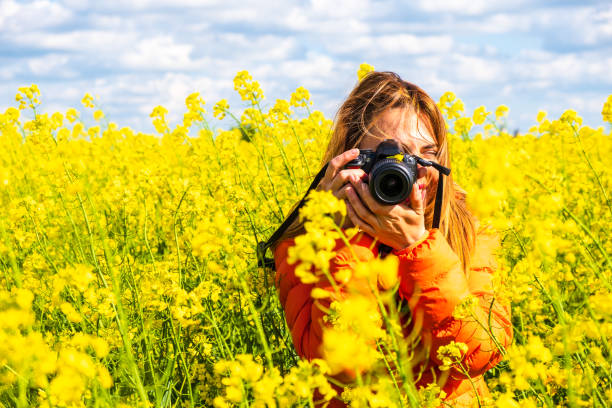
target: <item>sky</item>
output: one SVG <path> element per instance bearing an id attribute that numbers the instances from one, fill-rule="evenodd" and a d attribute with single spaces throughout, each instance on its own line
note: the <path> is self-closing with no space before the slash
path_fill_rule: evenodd
<path id="1" fill-rule="evenodd" d="M 469 113 L 482 104 L 492 111 L 500 104 L 509 106 L 508 128 L 526 132 L 542 109 L 555 119 L 566 109 L 575 109 L 591 127 L 602 126 L 601 109 L 608 95 L 612 94 L 612 1 L 517 0 L 509 1 L 485 0 L 415 0 L 411 1 L 367 0 L 304 1 L 290 0 L 182 0 L 28 1 L 0 0 L 0 111 L 15 105 L 16 88 L 36 83 L 42 92 L 43 112 L 64 111 L 71 107 L 84 111 L 80 101 L 86 92 L 96 95 L 109 120 L 138 131 L 154 132 L 149 115 L 155 106 L 162 105 L 170 111 L 169 118 L 176 123 L 185 111 L 185 97 L 198 91 L 207 103 L 208 113 L 219 99 L 228 98 L 232 111 L 239 113 L 244 107 L 231 82 L 238 71 L 247 70 L 261 83 L 265 96 L 264 107 L 271 107 L 277 99 L 287 99 L 299 85 L 310 90 L 314 107 L 331 119 L 356 82 L 358 66 L 365 62 L 382 71 L 393 71 L 428 92 L 436 100 L 448 90 L 462 99 Z"/>

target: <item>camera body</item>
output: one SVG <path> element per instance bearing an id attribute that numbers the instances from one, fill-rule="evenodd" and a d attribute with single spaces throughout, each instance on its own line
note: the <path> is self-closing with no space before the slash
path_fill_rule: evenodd
<path id="1" fill-rule="evenodd" d="M 387 139 L 380 143 L 375 151 L 368 149 L 360 149 L 360 153 L 358 157 L 345 165 L 344 169 L 360 168 L 369 176 L 368 181 L 370 192 L 375 199 L 382 204 L 387 205 L 394 205 L 402 202 L 406 200 L 410 194 L 418 176 L 417 171 L 418 157 L 403 153 L 398 144 L 394 139 Z"/>

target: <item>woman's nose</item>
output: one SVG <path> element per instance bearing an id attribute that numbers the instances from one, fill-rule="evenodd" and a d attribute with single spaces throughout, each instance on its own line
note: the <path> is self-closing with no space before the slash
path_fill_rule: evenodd
<path id="1" fill-rule="evenodd" d="M 417 164 L 417 178 L 421 178 L 426 176 L 425 175 L 427 174 L 427 168 L 423 166 Z"/>

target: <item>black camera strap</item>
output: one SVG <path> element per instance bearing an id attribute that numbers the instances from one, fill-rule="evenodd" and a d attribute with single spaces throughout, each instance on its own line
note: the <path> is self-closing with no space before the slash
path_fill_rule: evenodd
<path id="1" fill-rule="evenodd" d="M 298 205 L 293 211 L 285 220 L 281 225 L 266 242 L 258 242 L 256 250 L 257 251 L 258 265 L 260 267 L 267 267 L 275 270 L 275 264 L 274 259 L 265 257 L 265 253 L 270 246 L 280 238 L 285 231 L 294 221 L 297 217 L 301 208 L 305 203 L 306 198 L 311 190 L 317 186 L 327 170 L 329 163 L 326 163 L 316 176 Z"/>
<path id="2" fill-rule="evenodd" d="M 439 226 L 441 215 L 442 200 L 443 196 L 444 180 L 444 173 L 440 172 L 439 175 L 435 201 L 434 208 L 434 213 L 432 223 L 432 228 L 439 228 Z"/>
<path id="3" fill-rule="evenodd" d="M 294 221 L 297 217 L 301 208 L 304 204 L 309 192 L 319 184 L 325 173 L 329 164 L 328 162 L 319 172 L 316 176 L 303 197 L 297 206 L 281 225 L 266 242 L 258 242 L 256 249 L 259 267 L 266 267 L 275 270 L 275 263 L 274 259 L 265 257 L 265 253 L 270 246 L 280 238 L 285 231 Z M 424 166 L 431 166 L 435 168 L 439 171 L 438 183 L 434 208 L 434 214 L 432 224 L 432 228 L 439 228 L 439 222 L 440 222 L 444 183 L 443 176 L 450 174 L 450 169 L 433 162 L 422 159 L 417 157 L 417 162 Z M 383 257 L 390 252 L 391 247 L 385 246 L 380 253 Z"/>

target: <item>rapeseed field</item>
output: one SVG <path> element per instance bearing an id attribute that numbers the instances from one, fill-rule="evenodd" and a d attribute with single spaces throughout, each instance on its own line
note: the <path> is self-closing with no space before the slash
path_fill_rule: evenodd
<path id="1" fill-rule="evenodd" d="M 325 374 L 356 366 L 378 374 L 359 376 L 357 383 L 341 395 L 356 407 L 436 407 L 444 396 L 436 383 L 416 390 L 404 365 L 396 363 L 403 381 L 385 371 L 393 356 L 410 359 L 410 345 L 403 344 L 394 314 L 383 315 L 377 305 L 354 296 L 336 304 L 330 314 L 334 327 L 327 332 L 327 358 L 308 362 L 297 358 L 270 271 L 258 268 L 255 247 L 279 226 L 320 169 L 322 155 L 329 139 L 332 121 L 314 108 L 308 91 L 300 87 L 286 99 L 269 103 L 258 83 L 245 71 L 237 73 L 234 84 L 245 105 L 231 108 L 226 100 L 207 104 L 198 92 L 188 96 L 182 123 L 169 124 L 165 107 L 157 106 L 150 115 L 156 134 L 146 134 L 108 121 L 97 99 L 86 93 L 81 110 L 47 113 L 37 85 L 19 88 L 14 105 L 0 116 L 0 407 L 261 407 L 314 406 L 314 392 L 326 401 L 336 394 Z M 612 204 L 610 193 L 612 178 L 612 94 L 601 110 L 607 128 L 591 128 L 571 109 L 555 119 L 534 111 L 534 126 L 525 133 L 511 134 L 506 126 L 507 106 L 468 112 L 456 96 L 448 92 L 438 102 L 448 122 L 453 177 L 468 194 L 469 205 L 481 223 L 491 224 L 501 238 L 496 294 L 511 301 L 514 338 L 512 346 L 503 348 L 503 360 L 485 375 L 493 398 L 477 402 L 485 407 L 608 407 L 612 398 L 611 378 L 612 300 Z M 309 223 L 295 260 L 324 269 L 331 256 L 329 240 L 351 236 L 333 223 L 334 214 L 345 211 L 344 204 L 326 193 L 313 194 L 303 212 Z M 437 351 L 445 366 L 461 368 L 463 347 L 459 342 Z M 389 257 L 354 273 L 374 268 L 393 283 L 393 259 Z M 467 299 L 456 311 L 457 316 L 470 316 L 473 299 Z M 305 270 L 301 279 L 322 279 Z M 389 302 L 393 295 L 382 293 L 379 302 Z M 211 128 L 213 116 L 224 125 Z"/>

